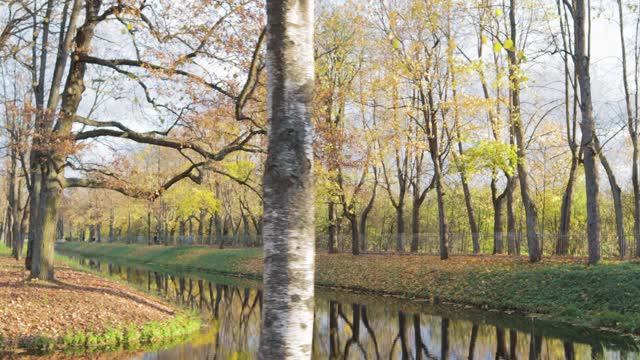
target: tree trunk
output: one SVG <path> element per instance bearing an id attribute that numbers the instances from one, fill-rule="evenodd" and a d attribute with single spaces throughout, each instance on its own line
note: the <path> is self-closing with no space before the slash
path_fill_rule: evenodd
<path id="1" fill-rule="evenodd" d="M 622 55 L 623 75 L 623 82 L 625 93 L 625 101 L 628 121 L 627 126 L 630 136 L 633 150 L 632 171 L 632 183 L 634 199 L 634 210 L 633 214 L 634 222 L 634 235 L 636 246 L 635 256 L 640 256 L 640 218 L 640 183 L 638 171 L 638 102 L 636 96 L 635 107 L 635 113 L 632 109 L 632 95 L 629 87 L 627 75 L 627 63 L 626 44 L 624 34 L 624 26 L 623 5 L 621 0 L 617 0 L 618 5 L 619 25 Z M 620 257 L 623 258 L 626 254 L 626 240 L 619 235 Z M 635 34 L 636 38 L 636 43 L 635 54 L 638 54 L 638 35 L 639 27 L 636 26 Z M 635 68 L 636 88 L 636 94 L 638 91 L 638 68 L 637 64 Z"/>
<path id="2" fill-rule="evenodd" d="M 538 229 L 538 220 L 537 207 L 530 193 L 528 177 L 529 175 L 526 160 L 526 146 L 524 138 L 524 131 L 520 108 L 520 82 L 519 78 L 520 66 L 516 50 L 518 44 L 516 40 L 517 31 L 516 12 L 517 0 L 511 0 L 510 13 L 510 21 L 511 39 L 513 42 L 514 49 L 508 50 L 509 68 L 509 77 L 511 80 L 510 113 L 511 121 L 516 140 L 518 157 L 517 170 L 520 183 L 521 196 L 525 210 L 527 229 L 527 239 L 530 262 L 537 262 L 541 260 Z"/>
<path id="3" fill-rule="evenodd" d="M 214 215 L 214 223 L 216 235 L 216 242 L 220 245 L 223 241 L 222 228 L 222 221 L 220 216 L 218 212 L 217 211 Z"/>
<path id="4" fill-rule="evenodd" d="M 12 255 L 16 260 L 20 260 L 22 251 L 22 245 L 24 234 L 21 230 L 21 225 L 19 213 L 19 209 L 21 202 L 21 197 L 20 186 L 18 186 L 18 191 L 17 195 L 12 196 L 12 204 L 10 201 L 10 206 L 12 210 L 11 219 L 11 238 Z M 15 186 L 13 187 L 10 186 L 9 191 L 16 192 Z"/>
<path id="5" fill-rule="evenodd" d="M 5 221 L 3 224 L 2 228 L 2 232 L 5 244 L 8 247 L 10 247 L 12 242 L 13 242 L 12 229 L 12 209 L 10 205 L 6 207 L 5 217 Z"/>
<path id="6" fill-rule="evenodd" d="M 504 199 L 502 197 L 493 202 L 494 212 L 494 243 L 493 254 L 503 254 L 503 244 L 504 228 L 503 211 Z"/>
<path id="7" fill-rule="evenodd" d="M 179 237 L 178 237 L 180 245 L 184 244 L 186 228 L 186 224 L 184 220 L 181 220 L 179 224 Z"/>
<path id="8" fill-rule="evenodd" d="M 412 236 L 410 248 L 410 252 L 414 253 L 418 252 L 419 245 L 420 229 L 420 208 L 422 203 L 419 199 L 414 196 L 412 203 Z"/>
<path id="9" fill-rule="evenodd" d="M 314 20 L 313 12 L 314 2 L 309 0 L 267 0 L 267 83 L 269 128 L 268 132 L 269 142 L 263 182 L 264 190 L 264 290 L 259 359 L 310 359 L 312 351 L 314 308 L 314 264 L 315 250 L 313 160 L 313 134 L 310 116 L 314 82 L 313 24 Z"/>
<path id="10" fill-rule="evenodd" d="M 618 240 L 619 254 L 620 258 L 624 258 L 626 255 L 626 241 L 623 216 L 622 199 L 621 200 L 622 193 L 621 189 L 617 182 L 614 172 L 601 148 L 597 138 L 595 138 L 597 148 L 600 161 L 604 167 L 611 189 L 615 216 L 616 230 Z"/>
<path id="11" fill-rule="evenodd" d="M 336 205 L 333 201 L 329 201 L 328 206 L 328 253 L 337 253 L 337 223 L 336 208 L 335 210 Z"/>
<path id="12" fill-rule="evenodd" d="M 640 183 L 638 171 L 639 164 L 638 163 L 639 152 L 638 147 L 638 137 L 636 132 L 632 139 L 633 149 L 633 158 L 632 181 L 633 185 L 634 207 L 634 235 L 636 247 L 635 248 L 635 257 L 640 257 Z"/>
<path id="13" fill-rule="evenodd" d="M 349 220 L 350 224 L 352 240 L 351 249 L 352 247 L 352 255 L 359 255 L 360 253 L 360 245 L 359 247 L 360 242 L 359 241 L 358 220 L 356 215 L 352 213 L 348 214 L 345 214 L 345 217 Z"/>
<path id="14" fill-rule="evenodd" d="M 576 156 L 572 156 L 569 176 L 562 200 L 560 218 L 559 232 L 555 250 L 556 255 L 564 256 L 568 255 L 570 237 L 569 239 L 571 216 L 571 209 L 575 183 L 579 160 Z"/>
<path id="15" fill-rule="evenodd" d="M 369 214 L 372 210 L 376 195 L 377 185 L 377 180 L 374 184 L 374 187 L 372 191 L 372 195 L 367 205 L 363 210 L 360 217 L 360 226 L 359 230 L 360 232 L 360 236 L 361 252 L 366 253 L 368 249 L 367 238 L 367 219 Z"/>
<path id="16" fill-rule="evenodd" d="M 150 245 L 152 244 L 151 227 L 151 211 L 147 212 L 147 241 L 148 245 Z"/>
<path id="17" fill-rule="evenodd" d="M 24 244 L 24 239 L 25 235 L 27 232 L 27 226 L 29 215 L 28 208 L 25 208 L 23 211 L 19 229 L 20 237 L 15 245 L 17 257 L 16 258 L 18 261 L 22 255 Z M 25 204 L 25 206 L 27 205 L 29 204 Z"/>
<path id="18" fill-rule="evenodd" d="M 222 222 L 222 233 L 221 240 L 219 244 L 219 249 L 223 249 L 225 241 L 226 240 L 228 239 L 229 229 L 229 218 L 227 215 Z"/>
<path id="19" fill-rule="evenodd" d="M 97 23 L 96 18 L 100 9 L 101 0 L 86 2 L 86 12 L 85 23 L 79 28 L 75 37 L 68 37 L 69 42 L 59 48 L 62 55 L 71 48 L 71 38 L 75 41 L 75 49 L 69 69 L 59 113 L 54 110 L 58 103 L 57 96 L 50 95 L 48 107 L 52 114 L 58 114 L 57 123 L 53 129 L 53 116 L 47 116 L 44 110 L 44 85 L 47 60 L 47 48 L 43 45 L 39 81 L 35 88 L 36 108 L 40 111 L 35 115 L 34 132 L 29 160 L 29 176 L 31 180 L 29 222 L 29 248 L 33 248 L 32 254 L 28 254 L 27 265 L 31 270 L 31 277 L 43 280 L 54 280 L 54 246 L 59 207 L 65 180 L 63 174 L 58 173 L 58 169 L 63 169 L 67 154 L 63 151 L 49 145 L 51 129 L 55 130 L 55 135 L 63 135 L 59 139 L 71 133 L 73 121 L 72 117 L 77 111 L 85 89 L 84 80 L 87 65 L 79 60 L 79 53 L 88 51 Z M 50 23 L 44 22 L 42 44 L 47 44 L 47 38 Z M 54 3 L 50 0 L 46 11 L 50 13 Z M 79 6 L 70 22 L 75 23 Z M 65 68 L 64 64 L 56 69 Z M 55 86 L 54 93 L 59 89 Z M 58 85 L 54 80 L 53 84 Z"/>
<path id="20" fill-rule="evenodd" d="M 131 243 L 131 215 L 129 212 L 128 217 L 128 222 L 126 236 L 127 238 L 126 243 L 129 244 Z"/>
<path id="21" fill-rule="evenodd" d="M 61 217 L 60 215 L 57 222 L 56 233 L 56 241 L 64 238 L 64 218 L 61 213 Z"/>
<path id="22" fill-rule="evenodd" d="M 480 254 L 479 232 L 473 208 L 473 205 L 470 190 L 468 184 L 467 173 L 463 163 L 461 163 L 454 151 L 454 161 L 456 162 L 462 185 L 470 231 L 472 236 L 473 254 Z M 457 90 L 455 84 L 455 72 L 451 70 L 452 93 L 454 104 L 454 129 L 457 139 L 457 146 L 460 157 L 464 155 L 464 151 L 461 138 L 461 132 L 460 119 L 457 98 Z"/>
<path id="23" fill-rule="evenodd" d="M 213 239 L 214 217 L 212 214 L 209 219 L 208 235 L 208 239 L 207 243 L 210 245 L 213 245 Z"/>
<path id="24" fill-rule="evenodd" d="M 114 242 L 115 239 L 114 234 L 114 210 L 112 209 L 110 210 L 109 225 L 109 241 L 110 243 Z"/>
<path id="25" fill-rule="evenodd" d="M 509 191 L 508 186 L 502 194 L 498 195 L 497 192 L 497 186 L 495 178 L 495 173 L 493 180 L 492 178 L 491 185 L 492 202 L 494 213 L 493 240 L 493 254 L 502 254 L 504 250 L 503 251 L 504 235 L 504 220 L 503 218 L 504 214 L 503 210 L 505 201 L 505 198 Z"/>
<path id="26" fill-rule="evenodd" d="M 439 236 L 440 260 L 446 260 L 449 256 L 449 249 L 448 232 L 445 208 L 445 194 L 442 176 L 441 164 L 439 154 L 435 160 L 434 158 L 434 175 L 436 178 L 435 183 L 437 198 L 439 218 Z"/>
<path id="27" fill-rule="evenodd" d="M 472 200 L 470 191 L 466 177 L 466 174 L 463 169 L 460 173 L 465 201 L 465 203 L 469 225 L 472 237 L 473 251 L 474 254 L 479 254 L 480 252 L 479 231 L 474 212 Z"/>
<path id="28" fill-rule="evenodd" d="M 586 10 L 585 0 L 575 0 L 574 5 L 574 36 L 575 40 L 574 59 L 580 90 L 580 106 L 582 121 L 580 125 L 582 134 L 581 145 L 584 152 L 584 157 L 583 161 L 585 174 L 587 205 L 587 234 L 588 242 L 589 264 L 596 264 L 601 258 L 601 225 L 599 203 L 599 186 L 598 181 L 597 152 L 595 141 L 595 122 L 592 103 L 589 64 L 589 58 L 586 53 L 586 36 L 585 32 Z"/>
<path id="29" fill-rule="evenodd" d="M 198 235 L 198 239 L 197 243 L 202 244 L 204 244 L 204 230 L 205 216 L 206 214 L 204 209 L 201 209 L 200 212 L 199 216 Z"/>
<path id="30" fill-rule="evenodd" d="M 404 253 L 405 235 L 404 210 L 404 202 L 400 201 L 396 210 L 397 235 L 396 240 L 396 251 L 399 253 Z"/>
<path id="31" fill-rule="evenodd" d="M 244 246 L 248 248 L 251 244 L 250 243 L 250 224 L 248 218 L 244 212 L 242 212 L 243 233 L 244 241 Z"/>
<path id="32" fill-rule="evenodd" d="M 57 181 L 50 178 L 54 174 L 50 174 L 45 179 L 43 176 L 44 183 L 41 182 L 38 193 L 39 201 L 33 201 L 34 197 L 31 198 L 31 203 L 35 205 L 31 207 L 30 224 L 29 229 L 30 237 L 34 239 L 31 266 L 31 278 L 49 281 L 54 281 L 54 247 L 59 205 L 62 197 L 62 190 L 59 178 Z"/>
<path id="33" fill-rule="evenodd" d="M 514 208 L 514 192 L 517 185 L 517 180 L 512 175 L 508 180 L 506 192 L 507 218 L 507 251 L 509 255 L 520 255 L 520 249 L 518 245 L 516 225 L 516 220 Z"/>
<path id="34" fill-rule="evenodd" d="M 16 166 L 17 168 L 16 144 L 13 144 L 9 150 L 10 156 L 10 164 L 8 174 L 8 182 L 9 180 L 7 198 L 8 204 L 6 220 L 4 227 L 6 230 L 6 237 L 5 242 L 7 246 L 12 248 L 12 254 L 18 261 L 21 254 L 18 253 L 15 245 L 20 237 L 18 217 L 20 202 L 20 187 L 18 187 L 17 198 L 16 197 Z"/>

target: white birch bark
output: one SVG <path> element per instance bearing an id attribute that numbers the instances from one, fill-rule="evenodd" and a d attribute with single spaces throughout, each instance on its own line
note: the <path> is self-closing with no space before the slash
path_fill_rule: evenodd
<path id="1" fill-rule="evenodd" d="M 310 111 L 314 82 L 313 27 L 313 0 L 267 0 L 267 86 L 268 90 L 269 142 L 264 179 L 264 263 L 264 288 L 260 353 L 260 359 L 310 359 L 312 350 L 314 295 L 314 257 L 315 253 L 313 167 L 312 141 L 313 133 L 310 118 Z"/>

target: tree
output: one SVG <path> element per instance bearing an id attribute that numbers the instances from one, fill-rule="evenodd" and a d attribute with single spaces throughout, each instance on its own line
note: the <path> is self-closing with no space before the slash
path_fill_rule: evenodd
<path id="1" fill-rule="evenodd" d="M 523 50 L 518 48 L 516 13 L 517 4 L 517 0 L 511 0 L 510 5 L 509 17 L 510 29 L 510 39 L 506 40 L 504 46 L 508 52 L 509 65 L 510 93 L 510 117 L 516 141 L 518 157 L 517 165 L 521 196 L 526 213 L 527 237 L 529 256 L 530 262 L 537 262 L 541 260 L 541 254 L 538 230 L 538 212 L 537 207 L 530 193 L 527 165 L 526 164 L 526 148 L 521 110 L 520 91 L 520 81 L 521 75 L 520 62 L 522 58 L 521 54 Z M 509 40 L 512 42 L 507 46 Z"/>
<path id="2" fill-rule="evenodd" d="M 348 220 L 351 228 L 352 254 L 359 255 L 360 247 L 358 224 L 355 209 L 357 197 L 367 175 L 368 161 L 356 159 L 360 153 L 360 149 L 368 149 L 368 144 L 360 146 L 349 141 L 354 136 L 354 131 L 359 131 L 358 124 L 353 122 L 349 109 L 355 92 L 355 81 L 360 75 L 364 61 L 366 47 L 363 18 L 353 11 L 350 5 L 332 7 L 322 13 L 319 18 L 318 35 L 315 40 L 317 58 L 316 69 L 317 79 L 315 103 L 320 105 L 314 107 L 318 137 L 315 144 L 319 155 L 326 168 L 328 197 L 327 205 L 329 229 L 328 249 L 330 253 L 337 252 L 337 216 L 336 205 L 340 205 L 342 209 L 341 215 Z M 359 177 L 362 181 L 356 181 L 352 195 L 347 194 L 351 169 L 358 170 L 365 169 Z M 368 160 L 370 150 L 361 156 Z"/>
<path id="3" fill-rule="evenodd" d="M 587 36 L 586 31 L 587 22 L 586 11 L 587 6 L 585 0 L 576 0 L 573 6 L 564 2 L 573 18 L 574 28 L 574 51 L 573 56 L 580 92 L 580 106 L 582 121 L 580 125 L 582 134 L 581 144 L 584 154 L 583 160 L 586 184 L 587 208 L 588 263 L 592 265 L 597 263 L 601 256 L 601 244 L 600 233 L 601 227 L 599 198 L 598 169 L 597 164 L 598 148 L 595 137 L 595 123 L 591 93 L 590 66 L 589 56 L 586 49 Z"/>
<path id="4" fill-rule="evenodd" d="M 311 359 L 314 310 L 314 261 L 315 249 L 312 129 L 310 115 L 314 83 L 313 25 L 314 2 L 309 0 L 267 0 L 267 83 L 269 127 L 268 133 L 269 141 L 263 184 L 264 198 L 264 292 L 259 357 L 263 359 Z"/>
<path id="5" fill-rule="evenodd" d="M 569 174 L 564 193 L 563 193 L 558 234 L 555 251 L 556 255 L 567 255 L 569 247 L 569 235 L 571 227 L 571 211 L 577 172 L 582 154 L 582 150 L 577 141 L 577 108 L 578 102 L 577 85 L 575 81 L 575 70 L 571 71 L 569 65 L 569 36 L 571 33 L 567 19 L 566 9 L 559 0 L 557 1 L 558 15 L 562 45 L 560 53 L 563 61 L 564 71 L 564 112 L 566 132 L 566 140 L 571 153 L 571 162 Z"/>
<path id="6" fill-rule="evenodd" d="M 159 2 L 152 5 L 144 1 L 116 2 L 103 5 L 101 0 L 70 1 L 58 2 L 50 0 L 41 6 L 20 2 L 32 16 L 33 24 L 13 37 L 18 45 L 24 35 L 33 38 L 29 47 L 15 54 L 16 62 L 23 64 L 32 77 L 34 105 L 34 120 L 29 159 L 29 247 L 33 250 L 27 259 L 33 279 L 54 280 L 53 249 L 59 210 L 64 189 L 74 187 L 110 188 L 129 196 L 153 200 L 183 178 L 201 182 L 202 169 L 207 163 L 219 161 L 234 151 L 261 151 L 250 143 L 254 136 L 264 132 L 256 115 L 245 111 L 256 103 L 253 98 L 262 66 L 259 52 L 264 36 L 259 34 L 261 26 L 243 28 L 240 33 L 228 31 L 224 26 L 249 21 L 260 24 L 255 8 L 230 0 L 218 9 L 202 4 L 193 4 L 192 12 L 174 12 Z M 166 147 L 180 152 L 187 163 L 187 168 L 165 178 L 161 186 L 143 189 L 133 187 L 113 168 L 83 164 L 74 156 L 93 139 L 124 139 L 145 145 Z M 97 97 L 98 90 L 86 88 L 107 81 L 112 77 L 139 89 L 147 105 L 158 113 L 160 125 L 149 131 L 137 131 L 124 122 L 94 119 L 95 107 L 88 111 L 81 105 L 87 92 Z M 247 124 L 217 137 L 210 134 L 222 128 L 211 127 L 210 132 L 193 130 L 198 121 L 193 110 L 206 104 L 215 104 L 226 117 Z M 129 50 L 121 52 L 122 58 L 100 57 L 100 50 L 105 48 L 103 38 L 94 34 L 114 30 L 106 24 L 115 19 L 126 28 L 121 32 Z M 192 65 L 197 59 L 213 62 L 226 58 L 215 53 L 225 53 L 231 59 L 217 64 L 247 75 L 235 80 L 204 74 Z M 165 92 L 167 81 L 177 84 L 175 88 L 183 91 L 182 102 Z M 174 28 L 161 25 L 167 18 L 184 25 L 176 38 Z M 131 104 L 141 103 L 137 96 L 127 97 L 111 97 L 110 102 L 127 101 Z M 256 38 L 255 47 L 237 46 L 238 39 Z M 80 177 L 67 177 L 66 168 L 82 173 Z M 145 51 L 141 50 L 138 38 L 145 42 Z M 50 59 L 50 51 L 55 51 L 55 59 Z"/>
<path id="7" fill-rule="evenodd" d="M 634 237 L 636 248 L 634 257 L 640 257 L 640 186 L 639 169 L 638 120 L 639 115 L 638 106 L 638 101 L 632 101 L 638 98 L 638 81 L 635 82 L 635 94 L 629 85 L 628 74 L 628 64 L 626 44 L 624 30 L 624 26 L 623 5 L 622 0 L 618 0 L 618 16 L 621 45 L 622 65 L 622 74 L 625 98 L 625 107 L 627 115 L 627 129 L 629 133 L 632 145 L 632 170 L 633 203 Z M 635 29 L 634 58 L 635 65 L 633 74 L 635 79 L 638 79 L 639 73 L 638 65 L 640 28 L 636 25 Z M 625 248 L 621 242 L 620 251 L 620 257 L 624 259 L 625 253 Z M 624 236 L 619 240 L 624 242 Z M 639 17 L 636 21 L 640 21 Z"/>

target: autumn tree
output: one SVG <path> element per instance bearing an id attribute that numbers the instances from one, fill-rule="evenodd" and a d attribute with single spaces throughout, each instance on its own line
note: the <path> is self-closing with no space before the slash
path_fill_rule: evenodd
<path id="1" fill-rule="evenodd" d="M 200 169 L 208 163 L 218 161 L 234 151 L 260 151 L 251 143 L 254 136 L 264 132 L 257 116 L 250 110 L 262 65 L 259 48 L 264 38 L 260 33 L 261 14 L 253 4 L 233 1 L 221 2 L 216 8 L 204 2 L 176 12 L 170 2 L 118 2 L 89 0 L 83 1 L 46 2 L 43 7 L 25 2 L 21 4 L 30 15 L 31 27 L 24 28 L 7 42 L 19 49 L 14 58 L 32 74 L 34 119 L 29 161 L 29 240 L 32 251 L 27 261 L 33 278 L 53 280 L 53 246 L 63 188 L 75 187 L 110 188 L 125 194 L 151 200 L 182 179 L 201 180 Z M 96 139 L 119 139 L 138 143 L 171 148 L 183 153 L 186 167 L 178 173 L 168 176 L 161 186 L 145 189 L 134 189 L 115 170 L 86 163 L 78 164 L 68 158 Z M 111 79 L 120 79 L 121 83 L 111 88 L 117 92 L 130 89 L 135 95 L 109 98 L 110 105 L 120 102 L 139 104 L 158 116 L 151 129 L 138 130 L 125 122 L 95 118 L 102 113 L 83 105 L 96 96 L 95 85 Z M 228 118 L 243 124 L 232 131 L 205 138 L 193 136 L 197 121 L 196 111 L 204 106 L 217 107 Z M 223 68 L 241 75 L 233 78 L 207 71 L 197 64 L 208 63 L 210 68 Z M 105 38 L 118 39 L 123 47 L 107 55 Z M 33 39 L 29 47 L 20 49 L 20 39 L 25 36 Z M 231 32 L 235 26 L 246 21 L 256 25 Z M 67 170 L 71 167 L 82 176 L 68 177 Z M 183 24 L 179 29 L 169 24 Z M 176 85 L 168 91 L 167 83 Z"/>

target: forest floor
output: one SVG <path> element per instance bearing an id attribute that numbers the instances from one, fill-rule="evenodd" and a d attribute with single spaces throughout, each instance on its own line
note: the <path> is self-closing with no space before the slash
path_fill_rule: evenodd
<path id="1" fill-rule="evenodd" d="M 316 259 L 316 285 L 374 294 L 387 295 L 439 303 L 450 303 L 544 317 L 586 326 L 612 329 L 616 331 L 640 335 L 640 261 L 602 261 L 598 266 L 587 266 L 584 258 L 548 258 L 537 264 L 530 264 L 525 257 L 492 256 L 486 255 L 452 256 L 448 261 L 441 261 L 437 256 L 411 255 L 359 255 L 318 253 Z M 60 250 L 95 257 L 105 257 L 115 262 L 146 264 L 156 267 L 186 271 L 200 271 L 235 275 L 259 279 L 262 274 L 262 254 L 260 249 L 229 249 L 221 250 L 205 246 L 173 247 L 115 244 L 67 243 L 59 246 Z"/>
<path id="2" fill-rule="evenodd" d="M 135 345 L 142 345 L 145 341 L 144 336 L 151 337 L 161 335 L 180 335 L 194 327 L 191 320 L 175 307 L 159 300 L 153 296 L 115 281 L 73 268 L 64 263 L 56 263 L 55 282 L 28 280 L 28 273 L 24 268 L 24 261 L 16 261 L 8 255 L 8 250 L 0 246 L 0 358 L 3 351 L 18 352 L 23 349 L 42 351 L 65 347 L 89 347 L 110 346 Z M 172 327 L 172 333 L 149 334 L 167 326 Z"/>

